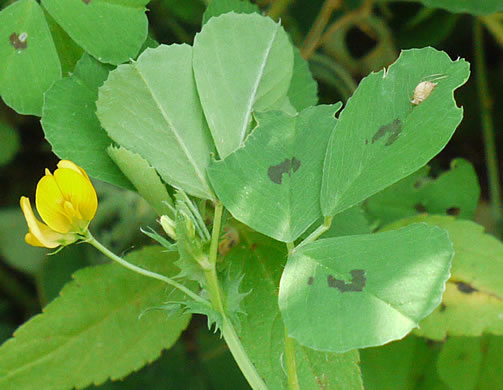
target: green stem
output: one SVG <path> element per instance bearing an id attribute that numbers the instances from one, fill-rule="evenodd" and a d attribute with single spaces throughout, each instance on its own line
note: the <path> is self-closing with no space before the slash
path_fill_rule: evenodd
<path id="1" fill-rule="evenodd" d="M 191 298 L 201 303 L 209 305 L 209 303 L 204 299 L 183 285 L 166 276 L 150 271 L 144 269 L 128 262 L 120 257 L 116 255 L 103 245 L 95 239 L 89 231 L 88 232 L 86 238 L 84 241 L 95 247 L 97 249 L 107 257 L 132 271 L 145 276 L 155 279 L 159 280 L 172 286 L 173 287 L 178 289 Z"/>
<path id="2" fill-rule="evenodd" d="M 316 240 L 323 234 L 327 231 L 328 231 L 333 221 L 333 217 L 325 217 L 324 222 L 323 224 L 318 227 L 318 228 L 299 244 L 296 248 L 299 248 Z"/>
<path id="3" fill-rule="evenodd" d="M 240 369 L 247 380 L 252 389 L 257 390 L 267 390 L 268 388 L 256 370 L 247 353 L 242 345 L 241 341 L 229 319 L 224 316 L 222 330 L 222 334 L 227 345 Z"/>
<path id="4" fill-rule="evenodd" d="M 481 112 L 483 133 L 487 171 L 489 182 L 489 191 L 491 208 L 496 225 L 498 234 L 501 234 L 502 211 L 500 177 L 498 167 L 493 121 L 491 115 L 491 99 L 489 91 L 482 34 L 482 26 L 480 21 L 476 18 L 474 26 L 474 45 L 476 69 L 476 78 L 479 96 Z"/>
<path id="5" fill-rule="evenodd" d="M 210 296 L 211 301 L 215 310 L 217 310 L 223 316 L 225 316 L 225 311 L 222 294 L 218 280 L 215 264 L 211 264 L 211 269 L 204 271 L 205 276 L 207 284 L 207 288 Z"/>
<path id="6" fill-rule="evenodd" d="M 255 390 L 267 390 L 267 387 L 254 366 L 244 348 L 236 332 L 232 323 L 225 313 L 225 308 L 222 294 L 216 270 L 216 264 L 218 249 L 218 243 L 220 234 L 223 209 L 221 202 L 217 201 L 215 205 L 215 210 L 212 233 L 209 256 L 209 262 L 211 269 L 205 271 L 207 287 L 214 309 L 218 311 L 222 318 L 222 334 L 229 349 L 240 369 L 250 385 Z"/>
<path id="7" fill-rule="evenodd" d="M 215 207 L 212 232 L 210 248 L 209 256 L 209 260 L 212 265 L 216 264 L 217 255 L 218 251 L 218 246 L 221 227 L 221 223 L 223 211 L 223 206 L 221 202 L 217 200 L 215 206 Z"/>
<path id="8" fill-rule="evenodd" d="M 285 325 L 284 330 L 285 338 L 284 342 L 285 346 L 285 356 L 287 372 L 288 382 L 288 386 L 290 390 L 300 390 L 298 378 L 296 360 L 295 347 L 295 343 L 293 339 L 288 336 L 288 331 Z M 295 247 L 293 242 L 287 242 L 288 254 L 289 259 L 293 254 Z"/>
<path id="9" fill-rule="evenodd" d="M 298 378 L 297 373 L 296 359 L 295 350 L 295 344 L 293 339 L 288 336 L 288 332 L 285 326 L 284 330 L 285 334 L 285 352 L 286 364 L 288 379 L 288 385 L 290 390 L 300 390 Z"/>
<path id="10" fill-rule="evenodd" d="M 325 28 L 329 21 L 332 14 L 335 10 L 339 8 L 342 2 L 341 0 L 325 0 L 320 11 L 307 36 L 301 49 L 302 56 L 306 59 L 310 58 L 318 46 L 322 35 Z"/>

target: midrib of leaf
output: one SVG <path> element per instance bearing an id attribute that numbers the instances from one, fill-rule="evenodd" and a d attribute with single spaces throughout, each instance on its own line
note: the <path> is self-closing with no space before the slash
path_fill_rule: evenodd
<path id="1" fill-rule="evenodd" d="M 168 114 L 162 107 L 158 99 L 138 67 L 135 64 L 135 69 L 143 82 L 147 88 L 148 91 L 155 103 L 158 109 L 168 124 L 169 128 L 174 135 L 179 145 L 183 151 L 192 167 L 196 175 L 209 195 L 213 193 L 206 184 L 206 180 L 204 174 L 200 171 L 198 166 L 196 162 L 190 153 L 182 138 L 180 136 L 177 129 L 172 122 Z"/>
<path id="2" fill-rule="evenodd" d="M 30 368 L 38 363 L 42 363 L 60 350 L 73 340 L 75 342 L 79 338 L 96 327 L 102 324 L 106 320 L 113 315 L 114 315 L 121 309 L 125 306 L 129 306 L 140 297 L 134 296 L 130 299 L 125 301 L 98 321 L 89 325 L 89 326 L 83 329 L 78 333 L 71 336 L 66 336 L 58 335 L 58 337 L 64 337 L 68 340 L 59 345 L 58 347 L 50 351 L 46 354 L 14 370 L 10 370 L 5 376 L 0 376 L 0 381 L 5 381 L 9 378 L 16 375 L 19 372 Z M 155 288 L 152 285 L 150 288 L 143 290 L 144 294 L 142 297 L 149 295 L 145 293 L 160 289 L 157 285 Z M 78 282 L 76 278 L 74 282 Z M 45 315 L 49 315 L 49 313 L 45 313 Z"/>
<path id="3" fill-rule="evenodd" d="M 261 81 L 263 76 L 266 65 L 268 61 L 271 49 L 279 29 L 279 25 L 275 23 L 276 27 L 269 43 L 260 66 L 254 86 L 247 105 L 247 109 L 244 122 L 240 131 L 240 143 L 244 140 L 250 117 L 252 111 L 252 107 L 255 102 L 255 98 Z"/>

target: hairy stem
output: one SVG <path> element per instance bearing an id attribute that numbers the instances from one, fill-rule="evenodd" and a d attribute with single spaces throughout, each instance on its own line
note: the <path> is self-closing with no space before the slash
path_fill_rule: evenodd
<path id="1" fill-rule="evenodd" d="M 209 304 L 206 300 L 201 297 L 183 285 L 166 276 L 150 271 L 144 269 L 128 262 L 122 258 L 118 256 L 112 252 L 95 239 L 89 231 L 85 240 L 85 241 L 97 249 L 107 257 L 132 271 L 145 276 L 151 278 L 161 281 L 173 287 L 178 289 L 191 298 L 201 303 L 205 304 Z"/>
<path id="2" fill-rule="evenodd" d="M 242 344 L 236 332 L 232 323 L 226 314 L 225 309 L 224 298 L 220 287 L 216 270 L 216 263 L 218 251 L 218 243 L 220 235 L 222 214 L 223 214 L 223 205 L 218 200 L 215 205 L 215 210 L 211 240 L 209 258 L 210 269 L 205 271 L 205 276 L 208 290 L 213 308 L 219 312 L 222 318 L 222 326 L 221 331 L 225 341 L 230 351 L 239 367 L 252 389 L 257 390 L 267 390 L 267 387 L 251 361 Z"/>
<path id="3" fill-rule="evenodd" d="M 492 214 L 496 224 L 497 233 L 501 235 L 502 227 L 502 211 L 501 194 L 500 179 L 495 141 L 494 129 L 491 112 L 491 99 L 489 91 L 482 34 L 483 34 L 481 22 L 476 18 L 474 26 L 474 45 L 476 69 L 476 78 L 479 97 L 482 121 L 482 125 L 487 171 L 489 182 L 489 191 Z"/>

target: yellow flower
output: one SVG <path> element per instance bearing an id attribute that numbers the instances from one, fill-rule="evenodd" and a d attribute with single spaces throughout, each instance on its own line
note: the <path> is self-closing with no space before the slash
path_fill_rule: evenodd
<path id="1" fill-rule="evenodd" d="M 71 161 L 61 160 L 53 175 L 47 168 L 44 177 L 39 181 L 36 191 L 36 208 L 45 225 L 35 217 L 29 199 L 23 196 L 20 200 L 21 207 L 28 225 L 29 231 L 24 238 L 29 245 L 51 248 L 55 248 L 61 245 L 68 245 L 80 239 L 87 233 L 88 225 L 95 215 L 97 208 L 97 196 L 94 188 L 85 171 Z"/>

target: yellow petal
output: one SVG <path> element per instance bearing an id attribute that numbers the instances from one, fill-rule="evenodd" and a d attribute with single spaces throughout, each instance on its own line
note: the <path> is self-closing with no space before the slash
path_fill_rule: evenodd
<path id="1" fill-rule="evenodd" d="M 40 246 L 50 248 L 55 248 L 63 242 L 68 241 L 69 237 L 68 236 L 54 231 L 44 224 L 39 221 L 34 214 L 29 199 L 23 196 L 20 200 L 20 205 L 28 225 L 29 232 L 25 237 L 25 241 L 29 244 L 35 246 Z"/>
<path id="2" fill-rule="evenodd" d="M 28 232 L 25 236 L 25 242 L 30 245 L 32 246 L 41 247 L 47 247 L 39 241 L 32 233 Z"/>
<path id="3" fill-rule="evenodd" d="M 66 215 L 63 205 L 65 201 L 65 197 L 57 183 L 55 177 L 49 173 L 38 182 L 36 193 L 36 207 L 43 221 L 53 230 L 60 233 L 66 233 L 70 231 L 73 222 L 72 218 Z"/>
<path id="4" fill-rule="evenodd" d="M 66 168 L 71 169 L 78 173 L 82 174 L 85 178 L 89 180 L 89 178 L 86 172 L 81 168 L 77 165 L 71 161 L 67 160 L 62 160 L 57 164 L 58 168 Z"/>
<path id="5" fill-rule="evenodd" d="M 95 189 L 89 179 L 81 174 L 70 168 L 59 168 L 53 173 L 58 186 L 66 200 L 70 202 L 73 206 L 73 209 L 86 221 L 90 221 L 94 218 L 97 208 L 97 197 Z"/>

